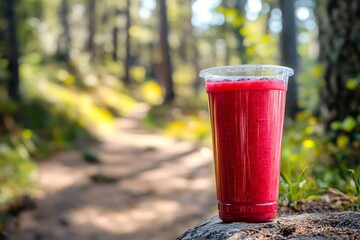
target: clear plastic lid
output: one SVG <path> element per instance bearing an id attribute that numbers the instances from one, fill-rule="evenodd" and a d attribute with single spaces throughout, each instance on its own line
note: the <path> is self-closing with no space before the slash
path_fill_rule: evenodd
<path id="1" fill-rule="evenodd" d="M 201 73 L 198 75 L 206 80 L 215 81 L 222 81 L 227 80 L 236 81 L 258 79 L 262 79 L 262 78 L 279 80 L 287 82 L 288 78 L 294 74 L 293 69 L 286 67 L 282 66 L 270 65 L 234 65 L 232 66 L 224 66 L 216 67 L 205 69 L 199 72 Z"/>

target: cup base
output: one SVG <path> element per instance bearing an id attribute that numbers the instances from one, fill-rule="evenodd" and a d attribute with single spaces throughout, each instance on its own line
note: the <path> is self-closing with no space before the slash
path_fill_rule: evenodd
<path id="1" fill-rule="evenodd" d="M 269 202 L 271 203 L 257 204 L 238 204 L 220 203 L 218 204 L 219 210 L 219 218 L 224 222 L 245 222 L 252 223 L 269 222 L 276 218 L 278 205 L 277 202 Z"/>
<path id="2" fill-rule="evenodd" d="M 258 214 L 235 214 L 224 212 L 219 212 L 219 217 L 222 221 L 226 223 L 237 222 L 258 223 L 267 222 L 270 222 L 276 218 L 277 213 L 276 211 L 274 212 Z"/>

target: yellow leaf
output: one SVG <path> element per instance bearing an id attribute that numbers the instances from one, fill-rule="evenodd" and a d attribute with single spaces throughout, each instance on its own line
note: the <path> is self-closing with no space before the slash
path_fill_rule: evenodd
<path id="1" fill-rule="evenodd" d="M 219 6 L 215 8 L 216 11 L 220 13 L 224 13 L 225 9 L 226 10 L 223 6 L 219 5 Z"/>
<path id="2" fill-rule="evenodd" d="M 262 43 L 265 44 L 269 44 L 271 41 L 271 36 L 269 34 L 265 34 L 262 38 Z"/>
<path id="3" fill-rule="evenodd" d="M 315 65 L 312 70 L 313 70 L 312 73 L 313 71 L 313 76 L 316 78 L 320 78 L 318 77 L 322 76 L 323 72 L 323 66 L 318 64 L 319 65 Z"/>
<path id="4" fill-rule="evenodd" d="M 64 83 L 68 85 L 73 85 L 75 81 L 75 77 L 71 74 L 67 74 L 69 75 L 65 78 L 67 79 L 64 79 Z"/>
<path id="5" fill-rule="evenodd" d="M 245 20 L 246 20 L 244 15 L 242 14 L 243 15 L 238 15 L 232 25 L 236 28 L 242 26 L 240 25 L 244 24 Z"/>
<path id="6" fill-rule="evenodd" d="M 157 104 L 161 103 L 162 99 L 162 90 L 160 86 L 156 83 L 153 81 L 148 81 L 144 83 L 143 83 L 140 88 L 142 93 L 142 95 L 145 101 L 150 104 Z"/>
<path id="7" fill-rule="evenodd" d="M 165 128 L 164 134 L 168 136 L 175 137 L 181 137 L 184 132 L 186 132 L 186 124 L 183 122 L 172 122 L 168 124 L 167 124 Z"/>
<path id="8" fill-rule="evenodd" d="M 337 146 L 343 149 L 344 148 L 348 145 L 350 141 L 348 137 L 346 135 L 342 134 L 340 134 L 337 138 L 336 140 Z"/>
<path id="9" fill-rule="evenodd" d="M 174 73 L 173 76 L 174 82 L 178 84 L 189 84 L 195 80 L 196 76 L 196 74 L 193 67 L 189 65 L 183 65 L 185 66 L 178 67 Z"/>
<path id="10" fill-rule="evenodd" d="M 311 149 L 315 147 L 315 142 L 314 141 L 310 139 L 306 139 L 303 143 L 303 146 L 308 149 Z"/>
<path id="11" fill-rule="evenodd" d="M 350 79 L 346 81 L 346 87 L 351 90 L 355 90 L 359 84 L 360 82 L 357 78 L 352 78 L 354 79 Z"/>
<path id="12" fill-rule="evenodd" d="M 142 31 L 141 27 L 137 26 L 131 26 L 129 30 L 130 36 L 134 38 L 136 38 L 140 36 L 141 35 L 141 31 Z"/>
<path id="13" fill-rule="evenodd" d="M 340 121 L 335 121 L 330 124 L 330 128 L 335 131 L 339 130 L 340 128 L 341 130 L 342 124 Z"/>
<path id="14" fill-rule="evenodd" d="M 230 9 L 226 9 L 224 13 L 224 15 L 226 19 L 227 22 L 230 23 L 234 23 L 232 22 L 236 21 L 237 14 L 237 10 L 233 8 L 228 8 Z"/>
<path id="15" fill-rule="evenodd" d="M 249 55 L 254 55 L 255 53 L 255 47 L 254 46 L 250 46 L 246 49 L 246 53 Z"/>
<path id="16" fill-rule="evenodd" d="M 63 70 L 59 70 L 57 73 L 57 78 L 62 81 L 63 81 L 68 77 L 69 73 L 65 70 L 61 69 Z"/>
<path id="17" fill-rule="evenodd" d="M 140 82 L 144 81 L 146 76 L 146 68 L 141 66 L 134 66 L 136 67 L 131 67 L 130 72 L 131 77 L 135 80 L 135 81 Z"/>
<path id="18" fill-rule="evenodd" d="M 304 112 L 301 112 L 297 113 L 296 118 L 297 121 L 302 121 L 306 119 L 308 115 L 307 114 L 307 113 L 303 111 Z"/>
<path id="19" fill-rule="evenodd" d="M 291 154 L 290 157 L 290 161 L 292 162 L 296 162 L 298 160 L 298 156 L 295 154 Z"/>
<path id="20" fill-rule="evenodd" d="M 353 130 L 357 125 L 357 122 L 353 117 L 349 116 L 345 118 L 342 123 L 342 129 L 344 129 L 344 130 L 349 132 Z"/>
<path id="21" fill-rule="evenodd" d="M 310 117 L 308 120 L 308 123 L 312 125 L 314 125 L 318 123 L 317 120 L 318 119 L 314 117 Z"/>
<path id="22" fill-rule="evenodd" d="M 245 37 L 249 35 L 251 32 L 250 28 L 246 27 L 243 27 L 239 29 L 240 34 Z"/>
<path id="23" fill-rule="evenodd" d="M 31 138 L 33 134 L 31 130 L 29 129 L 24 129 L 22 132 L 22 137 L 25 139 L 30 139 Z"/>
<path id="24" fill-rule="evenodd" d="M 304 131 L 306 134 L 310 134 L 314 132 L 314 127 L 313 126 L 310 126 L 306 127 Z"/>

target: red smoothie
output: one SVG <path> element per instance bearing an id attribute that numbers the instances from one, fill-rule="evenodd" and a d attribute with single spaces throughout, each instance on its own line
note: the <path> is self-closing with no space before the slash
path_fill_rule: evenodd
<path id="1" fill-rule="evenodd" d="M 216 181 L 219 215 L 224 222 L 244 221 L 249 222 L 263 222 L 270 221 L 276 217 L 278 197 L 280 168 L 281 147 L 285 100 L 287 86 L 285 82 L 280 80 L 263 78 L 254 80 L 242 79 L 234 81 L 215 81 L 207 80 L 206 84 L 209 100 L 209 106 L 212 130 Z"/>

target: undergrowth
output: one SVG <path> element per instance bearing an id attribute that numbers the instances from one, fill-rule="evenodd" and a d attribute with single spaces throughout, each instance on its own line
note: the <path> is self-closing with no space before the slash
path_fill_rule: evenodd
<path id="1" fill-rule="evenodd" d="M 36 171 L 36 159 L 45 157 L 55 150 L 68 149 L 76 147 L 76 141 L 83 138 L 95 137 L 101 134 L 106 134 L 115 130 L 115 117 L 125 115 L 135 107 L 136 101 L 129 93 L 117 77 L 107 72 L 95 74 L 91 71 L 76 71 L 58 63 L 49 62 L 43 66 L 36 58 L 30 55 L 23 58 L 20 67 L 22 101 L 15 102 L 8 99 L 6 92 L 6 84 L 0 84 L 0 174 L 0 212 L 5 211 L 7 207 L 19 197 L 32 193 Z M 74 61 L 74 69 L 80 69 L 75 60 Z"/>

